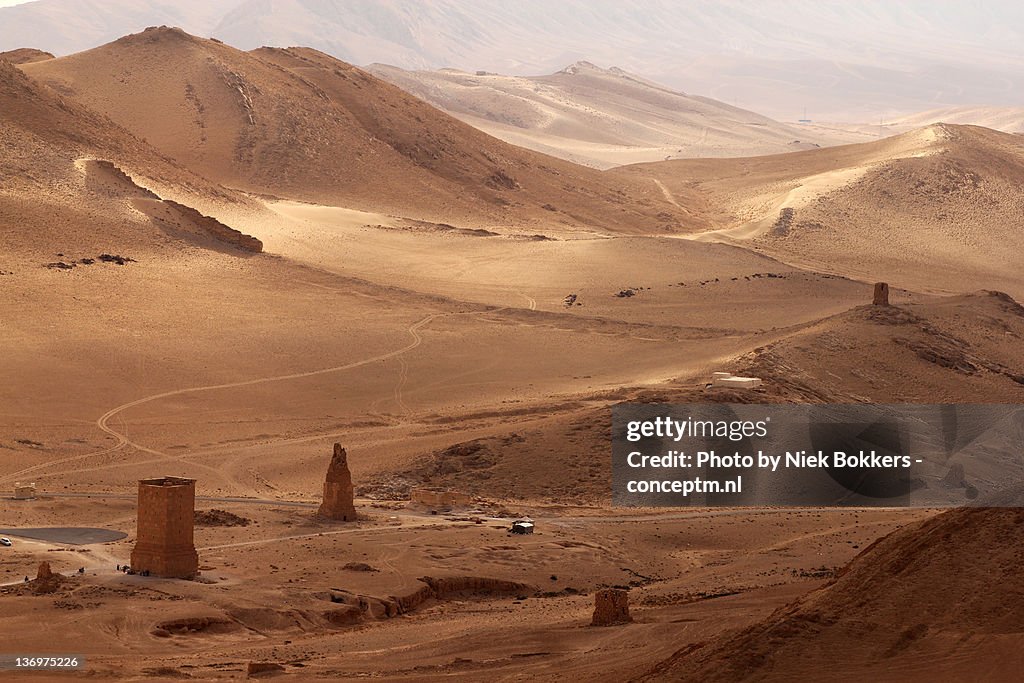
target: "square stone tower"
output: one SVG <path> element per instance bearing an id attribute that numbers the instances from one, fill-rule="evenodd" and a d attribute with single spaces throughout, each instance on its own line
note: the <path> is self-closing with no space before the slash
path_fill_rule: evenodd
<path id="1" fill-rule="evenodd" d="M 148 570 L 152 575 L 176 578 L 192 578 L 198 573 L 198 557 L 193 540 L 195 480 L 173 477 L 139 480 L 136 544 L 131 553 L 131 566 L 134 571 L 139 572 Z"/>

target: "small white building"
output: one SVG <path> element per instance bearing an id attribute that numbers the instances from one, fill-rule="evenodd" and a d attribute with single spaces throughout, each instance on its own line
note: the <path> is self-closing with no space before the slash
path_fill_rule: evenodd
<path id="1" fill-rule="evenodd" d="M 524 518 L 513 521 L 508 531 L 511 534 L 533 534 L 534 532 L 535 524 L 533 520 L 529 518 Z"/>
<path id="2" fill-rule="evenodd" d="M 724 388 L 747 389 L 754 389 L 762 384 L 761 378 L 735 376 L 727 372 L 713 372 L 711 383 L 707 385 L 710 388 L 719 387 Z"/>

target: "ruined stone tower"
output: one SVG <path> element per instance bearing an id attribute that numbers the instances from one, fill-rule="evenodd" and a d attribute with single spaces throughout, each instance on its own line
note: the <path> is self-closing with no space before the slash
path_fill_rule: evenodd
<path id="1" fill-rule="evenodd" d="M 198 558 L 193 539 L 195 480 L 173 477 L 139 480 L 136 543 L 131 554 L 131 568 L 137 572 L 148 571 L 155 576 L 179 578 L 192 578 L 198 573 Z"/>
<path id="2" fill-rule="evenodd" d="M 874 285 L 873 305 L 889 306 L 889 287 L 887 283 L 883 282 L 879 282 Z"/>
<path id="3" fill-rule="evenodd" d="M 595 594 L 595 608 L 592 619 L 592 626 L 607 626 L 628 623 L 632 621 L 629 611 L 629 599 L 627 590 L 609 588 L 598 590 Z"/>
<path id="4" fill-rule="evenodd" d="M 317 516 L 330 519 L 344 521 L 356 521 L 356 514 L 354 504 L 354 490 L 350 471 L 348 467 L 346 450 L 339 444 L 334 443 L 334 452 L 327 473 L 324 485 L 323 501 L 318 511 Z"/>

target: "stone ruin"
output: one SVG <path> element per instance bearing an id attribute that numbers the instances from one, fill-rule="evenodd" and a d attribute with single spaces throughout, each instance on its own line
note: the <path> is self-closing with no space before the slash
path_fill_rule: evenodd
<path id="1" fill-rule="evenodd" d="M 154 576 L 191 579 L 198 573 L 198 557 L 193 538 L 195 489 L 195 480 L 173 477 L 139 480 L 136 543 L 131 553 L 131 568 L 136 573 L 147 572 Z"/>
<path id="2" fill-rule="evenodd" d="M 317 513 L 318 517 L 341 521 L 355 521 L 357 517 L 354 504 L 354 489 L 351 475 L 347 462 L 347 451 L 338 443 L 334 443 L 334 452 L 327 473 L 324 485 L 323 501 Z"/>
<path id="3" fill-rule="evenodd" d="M 415 488 L 410 491 L 410 507 L 421 507 L 435 511 L 449 511 L 459 507 L 471 506 L 472 498 L 465 494 L 450 489 L 434 488 Z"/>
<path id="4" fill-rule="evenodd" d="M 30 483 L 16 482 L 14 488 L 14 500 L 33 500 L 36 496 L 36 484 L 33 482 Z"/>
<path id="5" fill-rule="evenodd" d="M 35 580 L 31 582 L 33 594 L 43 594 L 52 593 L 58 590 L 63 579 L 63 575 L 52 572 L 51 568 L 48 562 L 44 561 L 39 564 Z"/>
<path id="6" fill-rule="evenodd" d="M 880 306 L 889 306 L 889 287 L 887 283 L 883 282 L 879 282 L 874 284 L 873 301 L 873 305 Z"/>
<path id="7" fill-rule="evenodd" d="M 598 590 L 595 594 L 595 608 L 591 622 L 593 626 L 608 626 L 632 622 L 628 604 L 628 590 L 610 588 Z"/>
<path id="8" fill-rule="evenodd" d="M 706 388 L 718 388 L 753 389 L 761 386 L 762 382 L 761 378 L 735 376 L 727 372 L 714 372 L 712 376 L 711 382 L 707 384 Z"/>

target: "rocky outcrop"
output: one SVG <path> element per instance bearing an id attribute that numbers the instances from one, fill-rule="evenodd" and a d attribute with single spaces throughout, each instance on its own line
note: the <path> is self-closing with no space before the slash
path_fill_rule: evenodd
<path id="1" fill-rule="evenodd" d="M 628 591 L 620 589 L 601 589 L 595 595 L 595 608 L 591 624 L 595 626 L 608 626 L 632 622 L 628 604 Z"/>
<path id="2" fill-rule="evenodd" d="M 135 200 L 135 207 L 157 220 L 161 220 L 161 214 L 155 211 L 154 207 L 162 207 L 179 216 L 187 224 L 191 224 L 219 241 L 224 242 L 246 251 L 260 253 L 263 249 L 263 243 L 258 239 L 227 226 L 216 219 L 205 215 L 191 207 L 169 199 L 164 199 L 151 190 L 141 185 L 128 173 L 110 161 L 99 159 L 85 159 L 80 162 L 85 175 L 86 188 L 92 193 L 111 198 L 126 198 Z M 173 217 L 170 222 L 180 225 L 181 221 Z"/>
<path id="3" fill-rule="evenodd" d="M 347 462 L 347 452 L 337 442 L 334 446 L 334 452 L 327 473 L 324 485 L 323 501 L 317 513 L 317 517 L 342 521 L 355 521 L 357 517 L 354 505 L 354 490 L 350 471 Z"/>
<path id="4" fill-rule="evenodd" d="M 229 227 L 214 218 L 204 215 L 191 207 L 164 198 L 163 202 L 176 210 L 186 218 L 220 241 L 226 242 L 244 250 L 256 253 L 262 252 L 263 248 L 262 242 L 256 238 Z"/>
<path id="5" fill-rule="evenodd" d="M 952 487 L 957 487 L 961 488 L 966 487 L 965 469 L 963 463 L 952 463 L 941 481 L 946 485 Z"/>
<path id="6" fill-rule="evenodd" d="M 434 578 L 429 576 L 420 578 L 431 590 L 432 596 L 441 599 L 460 594 L 474 594 L 478 595 L 491 594 L 517 594 L 532 591 L 533 587 L 519 582 L 483 577 L 465 576 Z"/>
<path id="7" fill-rule="evenodd" d="M 151 634 L 166 637 L 162 634 L 175 635 L 191 635 L 203 633 L 227 633 L 242 630 L 242 626 L 228 617 L 211 615 L 207 616 L 181 617 L 160 622 L 154 625 Z"/>
<path id="8" fill-rule="evenodd" d="M 360 607 L 352 605 L 345 605 L 342 607 L 322 613 L 322 617 L 328 621 L 332 626 L 348 626 L 355 625 L 362 622 L 364 618 L 364 612 Z"/>
<path id="9" fill-rule="evenodd" d="M 246 672 L 248 677 L 261 677 L 270 676 L 281 673 L 285 671 L 284 667 L 280 664 L 272 662 L 248 662 Z"/>
<path id="10" fill-rule="evenodd" d="M 436 578 L 427 576 L 419 579 L 422 585 L 412 592 L 399 596 L 390 596 L 385 598 L 362 595 L 339 589 L 333 589 L 330 595 L 331 602 L 345 604 L 352 608 L 357 608 L 363 619 L 377 620 L 391 618 L 411 612 L 430 600 L 441 600 L 456 596 L 525 595 L 534 593 L 536 588 L 525 583 L 485 577 L 461 576 Z M 335 619 L 330 620 L 337 623 Z"/>
<path id="11" fill-rule="evenodd" d="M 138 184 L 123 170 L 110 161 L 102 159 L 84 159 L 79 162 L 82 169 L 85 173 L 85 181 L 86 187 L 91 193 L 110 198 L 138 198 L 160 200 L 159 196 L 152 191 Z"/>
<path id="12" fill-rule="evenodd" d="M 367 572 L 379 572 L 380 570 L 366 563 L 360 562 L 349 562 L 341 568 L 346 571 Z"/>
<path id="13" fill-rule="evenodd" d="M 53 59 L 54 54 L 33 48 L 17 48 L 9 51 L 0 52 L 0 60 L 4 60 L 14 64 L 24 64 Z"/>

